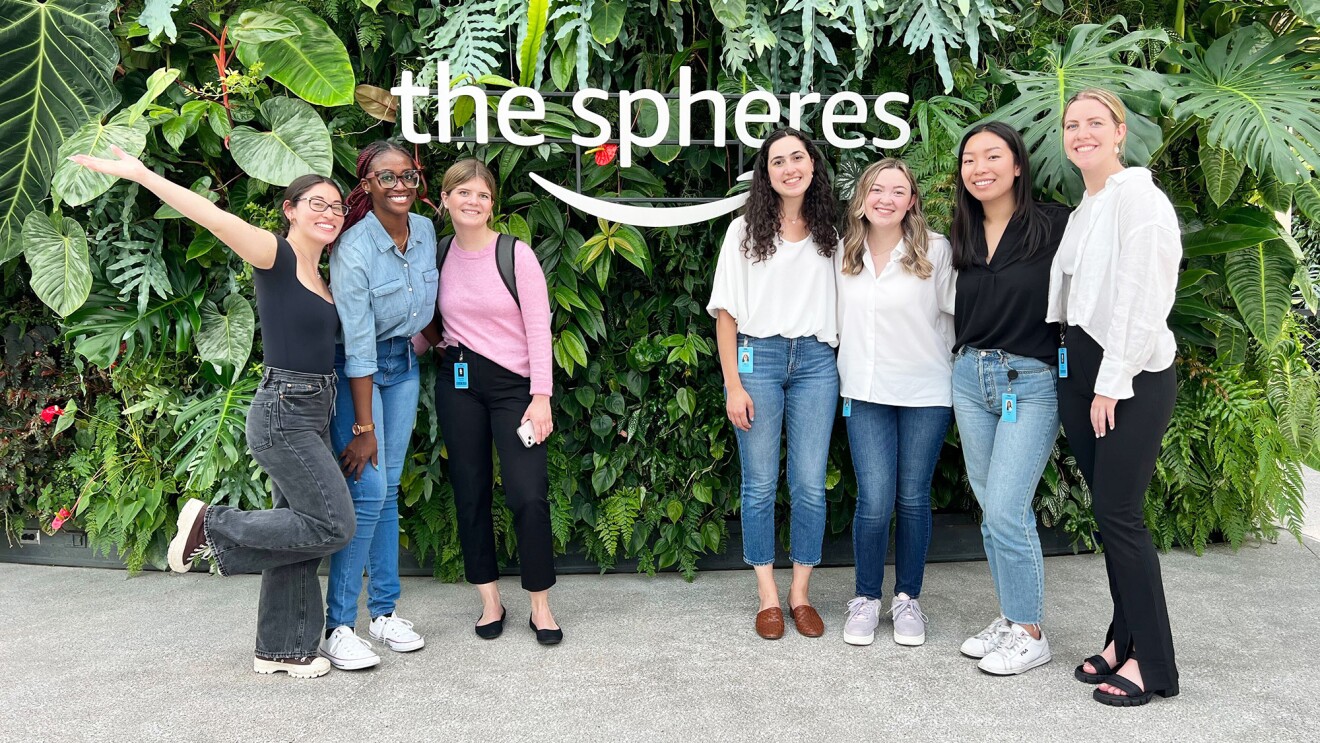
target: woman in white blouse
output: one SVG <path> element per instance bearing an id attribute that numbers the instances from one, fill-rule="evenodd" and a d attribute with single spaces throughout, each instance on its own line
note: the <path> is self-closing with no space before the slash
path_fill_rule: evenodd
<path id="1" fill-rule="evenodd" d="M 799 634 L 813 638 L 824 634 L 824 623 L 807 598 L 811 569 L 820 562 L 826 515 L 825 486 L 829 447 L 838 396 L 838 376 L 833 348 L 837 345 L 836 291 L 833 258 L 838 244 L 835 202 L 820 151 L 801 133 L 785 127 L 768 136 L 758 154 L 745 213 L 731 222 L 720 250 L 708 311 L 717 319 L 716 334 L 725 387 L 727 413 L 737 437 L 741 467 L 741 513 L 744 560 L 755 568 L 760 604 L 754 628 L 765 640 L 782 638 L 785 624 L 773 571 L 775 552 L 775 506 L 780 472 L 782 436 L 787 425 L 787 468 L 791 498 L 790 552 L 794 570 L 787 603 Z"/>
<path id="2" fill-rule="evenodd" d="M 847 211 L 844 246 L 835 259 L 839 266 L 839 373 L 851 453 L 859 485 L 853 527 L 856 597 L 849 602 L 843 640 L 852 645 L 870 645 L 882 610 L 884 567 L 891 526 L 897 503 L 895 590 L 888 610 L 894 619 L 893 640 L 907 646 L 923 645 L 927 619 L 918 602 L 931 533 L 930 488 L 934 470 L 950 421 L 955 276 L 949 241 L 928 229 L 915 179 L 904 161 L 888 157 L 863 171 Z"/>
<path id="3" fill-rule="evenodd" d="M 1059 408 L 1064 428 L 1079 467 L 1091 490 L 1114 609 L 1103 652 L 1076 667 L 1076 678 L 1098 686 L 1093 695 L 1096 700 L 1113 706 L 1133 706 L 1178 694 L 1178 675 L 1157 553 L 1144 521 L 1144 500 L 1175 402 L 1177 380 L 1173 365 L 1176 343 L 1166 321 L 1174 301 L 1181 255 L 1180 229 L 1172 205 L 1145 168 L 1124 167 L 1121 157 L 1127 130 L 1123 103 L 1111 92 L 1091 88 L 1075 95 L 1064 108 L 1064 151 L 1085 179 L 1086 193 L 1071 217 L 1051 269 L 1048 320 L 1060 322 L 1065 334 L 1060 350 Z"/>

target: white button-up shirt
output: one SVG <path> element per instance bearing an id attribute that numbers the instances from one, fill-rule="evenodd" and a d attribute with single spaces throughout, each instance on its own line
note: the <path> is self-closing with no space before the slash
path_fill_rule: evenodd
<path id="1" fill-rule="evenodd" d="M 838 363 L 842 397 L 869 402 L 906 407 L 951 406 L 952 348 L 954 340 L 953 320 L 956 274 L 952 267 L 951 245 L 942 235 L 930 233 L 928 255 L 934 269 L 930 278 L 920 279 L 898 264 L 908 247 L 901 241 L 878 276 L 868 247 L 863 255 L 863 270 L 854 276 L 842 273 L 842 251 L 835 255 L 839 281 L 839 348 Z"/>
<path id="2" fill-rule="evenodd" d="M 1133 397 L 1132 379 L 1142 371 L 1161 371 L 1173 364 L 1177 343 L 1166 322 L 1175 300 L 1182 251 L 1180 228 L 1172 205 L 1145 168 L 1130 167 L 1110 177 L 1099 193 L 1086 195 L 1071 216 L 1051 268 L 1047 320 L 1082 328 L 1104 349 L 1095 384 L 1095 393 L 1120 400 Z"/>

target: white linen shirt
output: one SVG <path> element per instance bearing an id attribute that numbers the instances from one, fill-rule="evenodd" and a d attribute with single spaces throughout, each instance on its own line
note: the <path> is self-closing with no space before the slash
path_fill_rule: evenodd
<path id="1" fill-rule="evenodd" d="M 877 276 L 869 248 L 863 253 L 863 268 L 857 275 L 848 275 L 842 272 L 842 250 L 835 254 L 839 280 L 839 345 L 838 366 L 843 397 L 867 402 L 906 407 L 951 406 L 953 323 L 956 274 L 952 267 L 951 245 L 943 236 L 931 232 L 927 256 L 934 267 L 929 279 L 917 278 L 898 263 L 908 248 L 903 240 L 894 248 L 889 262 Z"/>
<path id="2" fill-rule="evenodd" d="M 1181 233 L 1173 207 L 1146 168 L 1130 167 L 1110 177 L 1099 193 L 1086 195 L 1072 214 L 1051 267 L 1047 321 L 1080 327 L 1102 347 L 1103 354 L 1094 393 L 1116 399 L 1132 398 L 1132 379 L 1143 371 L 1159 372 L 1173 364 L 1177 343 L 1166 322 L 1175 299 L 1182 250 Z"/>
<path id="3" fill-rule="evenodd" d="M 770 258 L 755 263 L 743 254 L 741 247 L 746 221 L 741 215 L 731 222 L 721 247 L 707 311 L 715 318 L 722 308 L 736 320 L 739 333 L 756 338 L 779 336 L 790 338 L 814 337 L 834 347 L 838 345 L 836 306 L 837 292 L 833 259 L 821 256 L 811 235 L 799 242 L 788 242 L 776 236 L 776 251 Z"/>

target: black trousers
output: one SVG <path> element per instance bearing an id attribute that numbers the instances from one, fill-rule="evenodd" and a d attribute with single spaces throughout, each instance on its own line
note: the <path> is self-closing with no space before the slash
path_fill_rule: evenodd
<path id="1" fill-rule="evenodd" d="M 1114 640 L 1119 664 L 1134 655 L 1138 658 L 1145 690 L 1176 690 L 1178 679 L 1172 637 L 1157 552 L 1144 520 L 1145 494 L 1153 475 L 1163 437 L 1172 416 L 1177 386 L 1175 369 L 1139 373 L 1133 380 L 1134 397 L 1118 401 L 1115 412 L 1115 428 L 1097 439 L 1090 421 L 1090 408 L 1095 395 L 1095 380 L 1104 352 L 1097 342 L 1077 326 L 1068 326 L 1066 336 L 1070 376 L 1058 380 L 1059 413 L 1073 453 L 1092 494 L 1094 512 L 1104 550 L 1105 563 L 1114 610 L 1106 641 Z"/>
<path id="2" fill-rule="evenodd" d="M 527 592 L 545 591 L 556 583 L 548 492 L 548 468 L 545 444 L 524 447 L 516 432 L 531 401 L 528 380 L 469 350 L 450 346 L 444 353 L 436 384 L 436 404 L 440 427 L 448 452 L 448 473 L 455 492 L 458 530 L 463 553 L 466 581 L 475 585 L 493 582 L 499 577 L 492 510 L 494 477 L 492 441 L 499 457 L 506 504 L 511 508 L 518 546 L 521 584 Z M 454 365 L 461 358 L 467 365 L 468 389 L 454 388 Z"/>

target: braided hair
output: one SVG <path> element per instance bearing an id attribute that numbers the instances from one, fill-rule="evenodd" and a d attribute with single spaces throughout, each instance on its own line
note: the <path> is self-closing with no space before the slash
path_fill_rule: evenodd
<path id="1" fill-rule="evenodd" d="M 364 183 L 372 171 L 372 166 L 377 157 L 388 152 L 396 152 L 408 158 L 419 169 L 413 154 L 398 143 L 388 140 L 377 140 L 362 148 L 356 162 L 356 174 L 358 181 L 345 200 L 345 204 L 350 209 L 344 220 L 342 231 L 346 231 L 366 216 L 372 207 L 371 200 L 365 189 Z"/>

